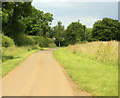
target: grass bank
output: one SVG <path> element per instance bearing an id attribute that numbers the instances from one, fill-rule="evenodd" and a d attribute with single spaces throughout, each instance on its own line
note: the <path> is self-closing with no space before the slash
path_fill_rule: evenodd
<path id="1" fill-rule="evenodd" d="M 68 49 L 75 52 L 79 52 L 85 54 L 89 57 L 99 61 L 103 62 L 107 64 L 118 65 L 118 42 L 116 41 L 110 41 L 106 42 L 102 41 L 104 42 L 92 42 L 84 44 L 80 44 L 72 45 L 68 46 Z"/>
<path id="2" fill-rule="evenodd" d="M 7 47 L 9 48 L 2 47 L 2 77 L 6 75 L 7 74 L 12 70 L 24 60 L 29 56 L 34 53 L 40 50 L 44 49 L 44 48 L 30 47 L 32 46 L 24 47 L 20 47 L 15 46 L 11 47 Z"/>
<path id="3" fill-rule="evenodd" d="M 54 55 L 56 59 L 61 63 L 66 70 L 70 77 L 77 83 L 79 87 L 95 96 L 117 96 L 118 94 L 118 65 L 117 67 L 116 62 L 108 63 L 108 60 L 107 63 L 103 62 L 105 60 L 99 59 L 101 60 L 96 59 L 96 57 L 92 56 L 94 55 L 90 56 L 89 52 L 87 53 L 79 51 L 79 53 L 77 50 L 72 51 L 73 47 L 72 48 L 68 47 L 69 48 L 61 48 L 55 51 L 54 50 Z M 103 48 L 105 48 L 104 46 Z M 93 48 L 94 50 L 94 47 Z"/>

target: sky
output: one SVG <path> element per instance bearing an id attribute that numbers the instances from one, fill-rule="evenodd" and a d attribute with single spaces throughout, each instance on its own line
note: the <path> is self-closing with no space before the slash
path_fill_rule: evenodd
<path id="1" fill-rule="evenodd" d="M 48 12 L 52 14 L 54 19 L 51 26 L 53 27 L 53 26 L 57 25 L 57 22 L 60 21 L 62 22 L 62 25 L 64 25 L 66 29 L 67 27 L 71 22 L 75 22 L 79 20 L 81 21 L 79 22 L 86 26 L 91 28 L 93 26 L 94 22 L 97 22 L 95 21 L 100 20 L 106 17 L 116 19 L 118 19 L 118 3 L 117 1 L 115 2 L 110 1 L 112 2 L 79 2 L 79 0 L 77 0 L 77 2 L 69 0 L 70 1 L 66 0 L 61 0 L 61 2 L 56 2 L 55 0 L 51 0 L 51 2 L 48 0 L 41 1 L 39 0 L 33 0 L 32 5 L 36 8 L 40 10 L 46 12 L 44 13 Z"/>

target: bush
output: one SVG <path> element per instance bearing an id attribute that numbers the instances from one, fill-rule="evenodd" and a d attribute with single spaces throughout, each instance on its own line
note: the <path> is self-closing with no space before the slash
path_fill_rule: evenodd
<path id="1" fill-rule="evenodd" d="M 2 45 L 3 47 L 7 47 L 14 46 L 15 45 L 13 39 L 12 39 L 9 37 L 2 35 Z"/>
<path id="2" fill-rule="evenodd" d="M 55 48 L 56 46 L 56 44 L 54 43 L 50 43 L 49 46 L 51 48 Z"/>
<path id="3" fill-rule="evenodd" d="M 32 50 L 40 49 L 38 45 L 34 45 L 33 47 L 32 45 Z"/>
<path id="4" fill-rule="evenodd" d="M 41 47 L 49 47 L 50 42 L 51 43 L 55 43 L 54 42 L 51 38 L 46 38 L 39 36 L 28 36 L 31 37 L 35 42 L 35 44 L 40 46 Z"/>
<path id="5" fill-rule="evenodd" d="M 26 46 L 35 45 L 35 42 L 31 37 L 23 35 L 21 36 L 20 36 L 16 38 L 15 39 L 15 44 L 18 46 Z"/>
<path id="6" fill-rule="evenodd" d="M 39 47 L 43 47 L 47 46 L 48 43 L 47 43 L 43 37 L 37 36 L 28 36 L 31 37 L 35 42 L 35 44 L 41 46 Z"/>
<path id="7" fill-rule="evenodd" d="M 44 47 L 49 47 L 49 40 L 46 38 L 42 37 L 42 39 L 39 45 L 39 46 Z"/>
<path id="8" fill-rule="evenodd" d="M 46 39 L 50 42 L 48 43 L 54 43 L 54 40 L 50 38 L 48 38 Z"/>

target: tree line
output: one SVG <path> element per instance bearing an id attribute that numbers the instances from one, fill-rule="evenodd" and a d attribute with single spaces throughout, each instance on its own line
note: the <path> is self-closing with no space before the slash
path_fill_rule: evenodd
<path id="1" fill-rule="evenodd" d="M 25 44 L 33 44 L 32 40 L 34 39 L 36 42 L 36 40 L 41 41 L 41 39 L 51 38 L 51 40 L 54 39 L 57 46 L 66 46 L 70 44 L 82 43 L 83 42 L 102 41 L 106 41 L 115 40 L 119 41 L 120 39 L 120 24 L 118 20 L 109 18 L 103 18 L 102 20 L 98 20 L 98 21 L 94 23 L 93 28 L 88 28 L 80 22 L 80 20 L 76 21 L 78 22 L 73 22 L 65 29 L 61 21 L 58 21 L 58 23 L 56 26 L 52 27 L 51 28 L 51 24 L 53 20 L 53 14 L 46 12 L 48 13 L 44 13 L 44 12 L 37 9 L 33 6 L 32 7 L 31 2 L 3 2 L 2 5 L 2 31 L 4 35 L 9 37 L 13 39 L 16 45 L 21 46 Z M 35 36 L 33 37 L 27 37 L 29 36 Z"/>
<path id="2" fill-rule="evenodd" d="M 93 28 L 88 28 L 84 25 L 82 25 L 78 19 L 78 22 L 73 22 L 66 28 L 68 29 L 64 29 L 64 25 L 63 27 L 62 22 L 59 21 L 57 25 L 52 28 L 52 32 L 53 31 L 51 35 L 56 38 L 56 43 L 58 47 L 61 42 L 61 46 L 65 46 L 70 44 L 81 43 L 85 42 L 100 41 L 108 41 L 113 40 L 120 41 L 120 24 L 118 20 L 110 18 L 104 18 L 101 20 L 99 20 L 93 24 Z"/>
<path id="3" fill-rule="evenodd" d="M 4 35 L 9 37 L 12 38 L 17 46 L 31 45 L 36 42 L 33 42 L 33 38 L 36 41 L 37 38 L 38 41 L 49 39 L 50 26 L 52 22 L 53 18 L 53 14 L 46 12 L 48 13 L 44 13 L 44 12 L 37 9 L 33 6 L 32 6 L 31 2 L 3 2 L 2 5 L 2 31 Z M 32 36 L 36 36 L 36 38 L 35 37 Z M 49 40 L 45 41 L 47 42 Z"/>

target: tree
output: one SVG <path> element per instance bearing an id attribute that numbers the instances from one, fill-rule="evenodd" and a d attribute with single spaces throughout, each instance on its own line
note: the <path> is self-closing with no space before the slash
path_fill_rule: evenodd
<path id="1" fill-rule="evenodd" d="M 103 18 L 102 20 L 98 20 L 98 21 L 94 23 L 92 33 L 92 37 L 95 39 L 102 41 L 117 40 L 119 39 L 119 36 L 118 36 L 120 33 L 120 22 L 119 24 L 118 20 L 116 20 L 109 18 Z"/>
<path id="2" fill-rule="evenodd" d="M 53 19 L 53 15 L 49 13 L 45 13 L 42 11 L 38 10 L 30 4 L 32 3 L 30 2 L 3 2 L 2 7 L 3 8 L 2 11 L 3 16 L 2 17 L 2 25 L 3 29 L 2 29 L 4 34 L 12 38 L 13 39 L 14 39 L 16 45 L 21 46 L 18 44 L 20 44 L 22 40 L 20 40 L 26 38 L 26 42 L 29 38 L 26 37 L 26 35 L 37 35 L 47 37 L 49 34 L 50 29 L 50 25 Z"/>
<path id="3" fill-rule="evenodd" d="M 59 20 L 57 25 L 53 27 L 53 37 L 55 37 L 55 41 L 56 45 L 60 47 L 61 46 L 63 45 L 64 37 L 64 33 L 63 35 L 64 31 L 64 25 L 63 27 L 61 20 L 60 22 Z"/>
<path id="4" fill-rule="evenodd" d="M 24 18 L 28 17 L 31 13 L 32 9 L 31 9 L 32 7 L 31 2 L 3 2 L 2 5 L 2 9 L 3 7 L 2 12 L 3 16 L 2 17 L 2 25 L 3 29 L 2 30 L 4 34 L 12 38 L 17 46 L 18 45 L 19 45 L 18 41 L 20 38 L 20 41 L 23 37 L 25 32 L 25 23 L 23 21 Z"/>
<path id="5" fill-rule="evenodd" d="M 39 10 L 35 9 L 35 7 L 32 7 L 32 11 L 31 15 L 25 18 L 24 17 L 24 21 L 26 28 L 25 33 L 29 35 L 40 35 L 40 34 L 42 31 L 41 26 L 41 22 L 44 12 Z"/>
<path id="6" fill-rule="evenodd" d="M 66 45 L 72 44 L 76 44 L 74 43 L 85 40 L 85 26 L 80 23 L 79 24 L 79 20 L 78 22 L 73 22 L 68 26 L 66 31 L 65 32 L 65 39 Z"/>
<path id="7" fill-rule="evenodd" d="M 28 17 L 24 19 L 24 21 L 26 24 L 26 32 L 25 33 L 29 35 L 35 35 L 44 36 L 45 37 L 49 35 L 50 30 L 50 26 L 53 19 L 53 15 L 49 13 L 45 13 L 42 11 L 38 10 L 33 7 L 32 9 L 32 13 L 31 16 Z"/>
<path id="8" fill-rule="evenodd" d="M 24 33 L 25 28 L 23 20 L 24 17 L 28 17 L 31 13 L 31 7 L 32 9 L 31 2 L 3 2 L 2 5 L 2 9 L 3 7 L 2 11 L 3 13 L 2 20 L 3 24 L 2 22 L 3 31 L 6 33 L 4 34 L 13 38 L 21 33 Z"/>
<path id="9" fill-rule="evenodd" d="M 47 12 L 48 13 L 43 14 L 43 16 L 41 22 L 41 27 L 42 31 L 41 35 L 45 37 L 48 36 L 49 36 L 50 29 L 51 27 L 50 26 L 53 19 L 53 14 L 51 14 Z"/>
<path id="10" fill-rule="evenodd" d="M 86 41 L 91 42 L 93 40 L 92 37 L 92 28 L 86 28 Z"/>

